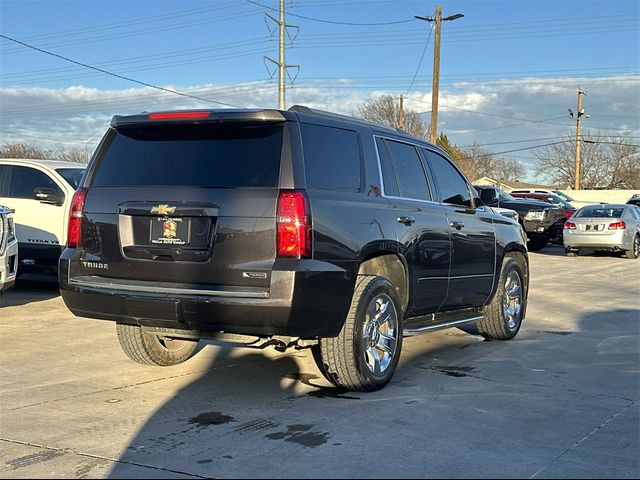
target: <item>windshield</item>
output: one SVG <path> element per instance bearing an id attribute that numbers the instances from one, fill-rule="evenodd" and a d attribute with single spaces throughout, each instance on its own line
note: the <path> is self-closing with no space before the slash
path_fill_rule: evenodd
<path id="1" fill-rule="evenodd" d="M 66 182 L 70 185 L 75 189 L 79 186 L 82 176 L 84 172 L 84 168 L 60 168 L 55 171 L 62 176 Z"/>
<path id="2" fill-rule="evenodd" d="M 499 201 L 504 202 L 515 201 L 518 200 L 508 193 L 500 189 L 496 189 L 498 194 Z"/>
<path id="3" fill-rule="evenodd" d="M 585 217 L 608 218 L 618 218 L 622 216 L 624 208 L 622 207 L 608 207 L 605 206 L 601 207 L 585 207 L 579 210 L 575 215 L 577 217 Z"/>
<path id="4" fill-rule="evenodd" d="M 552 190 L 554 193 L 563 199 L 568 202 L 570 202 L 574 201 L 574 199 L 565 193 L 558 190 Z"/>

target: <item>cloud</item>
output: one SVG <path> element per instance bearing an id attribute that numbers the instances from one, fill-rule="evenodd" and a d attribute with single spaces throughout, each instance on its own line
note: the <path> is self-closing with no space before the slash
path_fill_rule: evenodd
<path id="1" fill-rule="evenodd" d="M 585 88 L 584 106 L 591 117 L 583 123 L 586 132 L 636 137 L 634 144 L 640 140 L 640 77 L 633 75 L 620 75 L 610 77 L 586 78 L 513 78 L 471 82 L 453 82 L 441 86 L 439 104 L 439 130 L 445 132 L 453 142 L 459 145 L 478 144 L 494 144 L 502 142 L 563 136 L 575 132 L 575 121 L 569 118 L 567 109 L 576 110 L 577 86 Z M 182 97 L 148 87 L 108 90 L 78 86 L 64 88 L 20 87 L 0 88 L 0 137 L 3 143 L 22 142 L 49 149 L 94 148 L 106 130 L 113 115 L 188 108 L 220 108 L 217 104 L 191 98 Z M 302 104 L 315 108 L 350 115 L 364 102 L 382 94 L 400 95 L 397 91 L 372 90 L 348 78 L 330 81 L 298 83 L 287 91 L 287 104 Z M 169 85 L 163 87 L 202 98 L 250 108 L 275 108 L 277 101 L 277 84 L 272 80 L 226 85 L 208 84 L 188 87 Z M 417 89 L 408 94 L 406 108 L 423 113 L 428 123 L 431 103 L 431 91 Z M 489 145 L 494 152 L 544 143 L 539 142 Z M 523 161 L 533 158 L 533 149 L 512 156 Z"/>

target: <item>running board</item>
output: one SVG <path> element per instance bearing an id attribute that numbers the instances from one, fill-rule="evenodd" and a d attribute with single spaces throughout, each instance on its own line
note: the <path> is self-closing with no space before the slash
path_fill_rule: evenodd
<path id="1" fill-rule="evenodd" d="M 477 315 L 475 316 L 461 319 L 446 321 L 439 323 L 435 323 L 416 328 L 405 328 L 403 332 L 403 336 L 412 336 L 433 331 L 464 325 L 470 323 L 474 323 L 482 320 L 485 318 L 484 315 Z"/>

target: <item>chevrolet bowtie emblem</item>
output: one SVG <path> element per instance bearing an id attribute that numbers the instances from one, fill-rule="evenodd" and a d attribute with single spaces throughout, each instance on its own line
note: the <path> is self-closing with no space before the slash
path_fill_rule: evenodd
<path id="1" fill-rule="evenodd" d="M 162 215 L 173 214 L 177 208 L 166 204 L 162 204 L 162 205 L 155 206 L 151 209 L 151 213 L 154 214 Z"/>

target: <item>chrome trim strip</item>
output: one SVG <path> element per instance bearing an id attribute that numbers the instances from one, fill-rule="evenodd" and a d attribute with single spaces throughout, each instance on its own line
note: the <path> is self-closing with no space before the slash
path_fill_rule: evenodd
<path id="1" fill-rule="evenodd" d="M 429 280 L 434 280 L 451 279 L 449 280 L 468 278 L 477 278 L 494 277 L 494 274 L 478 274 L 474 275 L 457 276 L 445 277 L 422 277 L 418 279 L 418 281 Z"/>
<path id="2" fill-rule="evenodd" d="M 216 290 L 211 290 L 164 287 L 157 286 L 127 285 L 115 283 L 103 283 L 70 279 L 69 284 L 75 286 L 105 290 L 117 290 L 131 292 L 170 294 L 183 295 L 194 295 L 213 296 L 233 298 L 269 298 L 269 291 L 257 292 L 236 291 Z"/>
<path id="3" fill-rule="evenodd" d="M 432 331 L 443 329 L 460 325 L 467 323 L 477 322 L 478 321 L 484 319 L 484 315 L 479 316 L 461 320 L 453 321 L 441 324 L 427 326 L 415 329 L 404 329 L 404 336 L 411 336 Z"/>

